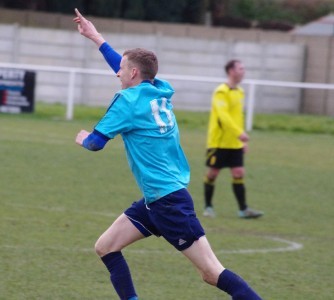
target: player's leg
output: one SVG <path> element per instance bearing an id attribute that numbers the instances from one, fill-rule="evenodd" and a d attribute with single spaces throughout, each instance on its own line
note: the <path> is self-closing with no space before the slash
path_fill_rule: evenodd
<path id="1" fill-rule="evenodd" d="M 207 150 L 206 159 L 206 166 L 208 167 L 207 172 L 204 178 L 204 196 L 205 208 L 203 214 L 204 216 L 209 217 L 214 217 L 215 215 L 213 208 L 212 201 L 214 193 L 215 185 L 215 181 L 218 176 L 220 172 L 221 166 L 220 167 L 221 153 L 221 149 L 217 149 L 215 148 L 213 149 L 209 149 Z"/>
<path id="2" fill-rule="evenodd" d="M 240 212 L 247 208 L 246 199 L 246 191 L 245 187 L 244 180 L 245 171 L 243 166 L 239 166 L 237 167 L 232 167 L 231 169 L 232 183 L 232 188 L 233 192 L 238 204 Z"/>
<path id="3" fill-rule="evenodd" d="M 193 263 L 200 273 L 204 281 L 216 287 L 219 275 L 223 272 L 224 268 L 225 269 L 219 261 L 216 256 L 211 249 L 211 247 L 208 242 L 206 236 L 202 236 L 196 241 L 188 248 L 181 252 Z"/>
<path id="4" fill-rule="evenodd" d="M 243 280 L 233 273 L 225 269 L 214 254 L 205 236 L 204 230 L 196 215 L 194 208 L 194 204 L 190 194 L 185 188 L 165 196 L 149 205 L 149 215 L 153 223 L 163 237 L 178 250 L 182 252 L 197 268 L 206 282 L 217 287 L 233 296 L 233 299 L 238 300 L 246 299 L 248 300 L 261 299 L 248 286 Z"/>
<path id="5" fill-rule="evenodd" d="M 106 266 L 110 273 L 110 278 L 115 289 L 121 299 L 129 299 L 133 300 L 137 299 L 129 268 L 122 254 L 121 250 L 132 243 L 145 237 L 147 237 L 153 234 L 159 235 L 154 227 L 150 222 L 148 215 L 148 210 L 144 202 L 144 198 L 139 201 L 135 202 L 104 232 L 98 240 L 95 247 L 98 254 Z"/>
<path id="6" fill-rule="evenodd" d="M 215 187 L 215 181 L 218 176 L 220 172 L 220 169 L 214 168 L 208 168 L 207 172 L 204 179 L 204 191 L 205 209 L 203 213 L 204 216 L 209 217 L 214 217 L 215 215 L 213 209 L 212 201 Z"/>
<path id="7" fill-rule="evenodd" d="M 245 170 L 243 166 L 238 166 L 236 167 L 232 167 L 231 169 L 232 181 L 232 188 L 239 207 L 239 216 L 242 218 L 257 218 L 262 216 L 263 212 L 252 209 L 248 207 L 246 199 L 246 189 L 244 181 L 245 175 Z"/>
<path id="8" fill-rule="evenodd" d="M 215 286 L 232 296 L 232 299 L 237 300 L 260 300 L 260 297 L 241 277 L 229 270 L 224 268 L 213 252 L 205 236 L 202 236 L 188 248 L 182 251 L 182 252 L 194 265 L 200 273 L 204 281 L 211 285 Z"/>
<path id="9" fill-rule="evenodd" d="M 124 213 L 119 216 L 109 228 L 102 234 L 96 243 L 95 246 L 96 253 L 101 257 L 102 257 L 111 252 L 121 251 L 124 248 L 132 243 L 145 237 L 132 223 Z"/>
<path id="10" fill-rule="evenodd" d="M 130 244 L 145 237 L 131 222 L 125 214 L 121 214 L 116 220 L 101 236 L 96 243 L 95 246 L 96 253 L 98 254 L 110 273 L 110 279 L 120 299 L 129 299 L 134 300 L 138 299 L 133 283 L 129 267 L 121 251 L 125 247 Z"/>
<path id="11" fill-rule="evenodd" d="M 214 216 L 212 201 L 215 187 L 215 182 L 220 172 L 224 168 L 229 167 L 229 160 L 230 150 L 228 149 L 217 148 L 213 149 L 207 149 L 207 156 L 206 165 L 208 169 L 204 182 L 205 200 L 205 210 L 203 214 L 205 216 Z"/>

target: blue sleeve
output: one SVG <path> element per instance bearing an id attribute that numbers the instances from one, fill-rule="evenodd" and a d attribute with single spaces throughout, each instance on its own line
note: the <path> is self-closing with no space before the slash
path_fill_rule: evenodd
<path id="1" fill-rule="evenodd" d="M 94 129 L 101 133 L 110 139 L 113 139 L 116 135 L 128 132 L 132 130 L 133 124 L 133 110 L 129 101 L 123 96 L 117 93 L 112 103 L 106 113 L 97 124 Z"/>
<path id="2" fill-rule="evenodd" d="M 86 139 L 84 139 L 82 146 L 87 149 L 91 151 L 98 151 L 103 149 L 105 145 L 109 140 L 110 139 L 96 130 L 95 130 L 89 135 L 88 135 Z"/>
<path id="3" fill-rule="evenodd" d="M 119 53 L 114 50 L 107 42 L 104 42 L 100 47 L 99 49 L 102 54 L 107 62 L 116 74 L 118 72 L 120 68 L 120 64 L 122 57 Z"/>

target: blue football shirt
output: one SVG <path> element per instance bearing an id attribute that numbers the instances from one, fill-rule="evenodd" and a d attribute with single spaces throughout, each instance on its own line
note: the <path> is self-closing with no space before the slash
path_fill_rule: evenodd
<path id="1" fill-rule="evenodd" d="M 146 203 L 150 203 L 174 191 L 187 187 L 190 176 L 190 172 L 188 163 L 180 144 L 179 132 L 176 120 L 172 108 L 171 98 L 174 93 L 173 87 L 166 81 L 155 78 L 153 83 L 145 81 L 136 86 L 121 90 L 114 97 L 110 106 L 105 114 L 95 127 L 96 130 L 111 139 L 120 134 L 124 142 L 129 165 L 138 185 L 144 196 Z"/>

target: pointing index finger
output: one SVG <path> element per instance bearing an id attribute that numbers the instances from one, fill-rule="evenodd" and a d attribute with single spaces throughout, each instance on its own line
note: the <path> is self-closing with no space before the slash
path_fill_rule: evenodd
<path id="1" fill-rule="evenodd" d="M 79 17 L 81 19 L 83 19 L 83 17 L 77 8 L 75 8 L 75 12 L 78 18 Z"/>

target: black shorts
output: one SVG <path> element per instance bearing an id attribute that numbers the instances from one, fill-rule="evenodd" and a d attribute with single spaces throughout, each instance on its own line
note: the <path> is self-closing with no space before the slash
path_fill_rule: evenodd
<path id="1" fill-rule="evenodd" d="M 212 148 L 207 150 L 206 161 L 206 166 L 213 168 L 219 169 L 226 168 L 243 167 L 243 157 L 244 153 L 242 148 L 240 149 L 228 149 L 216 148 Z"/>

